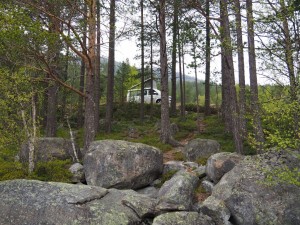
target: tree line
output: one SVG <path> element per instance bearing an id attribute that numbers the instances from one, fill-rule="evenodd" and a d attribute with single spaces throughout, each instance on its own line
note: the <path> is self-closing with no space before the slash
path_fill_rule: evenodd
<path id="1" fill-rule="evenodd" d="M 292 105 L 291 118 L 293 127 L 291 136 L 299 139 L 299 85 L 300 63 L 299 0 L 277 0 L 255 1 L 221 0 L 217 1 L 201 0 L 139 0 L 124 1 L 80 0 L 73 1 L 67 0 L 11 0 L 0 3 L 0 57 L 1 79 L 5 80 L 0 88 L 6 91 L 3 95 L 1 119 L 3 128 L 9 123 L 13 130 L 20 125 L 25 128 L 28 138 L 33 142 L 37 134 L 38 118 L 42 118 L 41 125 L 45 136 L 54 137 L 56 133 L 59 117 L 68 119 L 68 112 L 76 110 L 76 127 L 84 127 L 84 153 L 99 130 L 101 96 L 105 96 L 105 132 L 111 132 L 112 128 L 114 99 L 119 98 L 123 103 L 125 92 L 131 84 L 140 83 L 143 94 L 145 77 L 154 77 L 154 66 L 159 66 L 160 86 L 162 94 L 161 109 L 161 142 L 177 145 L 170 132 L 170 117 L 177 114 L 176 104 L 180 102 L 180 116 L 184 119 L 188 88 L 185 79 L 187 66 L 194 69 L 195 101 L 199 107 L 199 89 L 198 68 L 204 68 L 205 78 L 205 115 L 210 115 L 212 72 L 212 59 L 220 57 L 221 91 L 222 98 L 221 110 L 226 132 L 233 135 L 236 152 L 243 154 L 243 145 L 250 135 L 259 152 L 271 135 L 264 130 L 263 106 L 259 97 L 258 73 L 288 90 L 283 102 L 286 105 Z M 126 63 L 121 65 L 122 69 L 117 72 L 115 68 L 116 41 L 129 38 L 131 36 L 138 36 L 140 71 L 135 70 Z M 144 121 L 144 99 L 142 94 L 140 108 L 140 120 Z M 68 104 L 67 93 L 72 93 L 73 98 L 77 98 L 75 105 Z M 250 83 L 248 99 L 245 77 L 249 76 Z M 136 79 L 126 78 L 123 73 L 132 74 Z M 106 65 L 101 56 L 105 53 L 108 60 Z M 14 109 L 19 116 L 13 122 Z M 239 88 L 236 88 L 236 77 L 238 77 Z M 188 56 L 192 58 L 192 62 L 187 63 Z M 239 69 L 236 76 L 235 63 Z M 8 143 L 9 134 L 3 142 Z M 172 98 L 169 108 L 169 94 Z M 14 103 L 8 101 L 13 98 Z"/>

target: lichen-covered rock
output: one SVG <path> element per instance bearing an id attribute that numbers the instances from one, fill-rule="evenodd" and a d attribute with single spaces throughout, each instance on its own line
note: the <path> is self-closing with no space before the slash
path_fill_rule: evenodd
<path id="1" fill-rule="evenodd" d="M 140 224 L 142 221 L 132 209 L 124 205 L 122 200 L 135 193 L 116 190 L 113 189 L 109 190 L 99 187 L 82 185 L 78 185 L 50 182 L 46 182 L 27 180 L 14 180 L 8 181 L 0 182 L 0 224 L 5 224 L 22 225 L 26 224 L 35 225 L 43 225 L 41 224 L 54 225 L 60 224 L 69 225 L 90 225 L 94 224 L 117 225 L 133 225 Z"/>
<path id="2" fill-rule="evenodd" d="M 81 154 L 79 149 L 76 145 L 75 148 L 75 154 L 74 151 L 73 146 L 71 140 L 62 138 L 52 137 L 42 137 L 36 139 L 34 153 L 35 158 L 34 159 L 35 162 L 45 162 L 58 159 L 59 160 L 65 160 L 69 159 L 73 161 L 74 162 L 76 162 L 76 158 L 81 159 Z M 21 147 L 20 154 L 19 152 L 19 157 L 21 162 L 28 162 L 29 150 L 28 143 L 24 143 Z"/>
<path id="3" fill-rule="evenodd" d="M 171 212 L 163 214 L 155 218 L 152 225 L 215 225 L 212 220 L 208 216 L 202 215 L 196 212 L 187 212 L 181 211 L 183 212 Z"/>
<path id="4" fill-rule="evenodd" d="M 139 217 L 143 219 L 148 217 L 153 218 L 157 213 L 155 208 L 157 204 L 157 200 L 149 197 L 147 197 L 141 194 L 139 194 L 132 190 L 124 190 L 123 193 L 124 191 L 127 195 L 122 199 L 122 203 L 133 210 Z"/>
<path id="5" fill-rule="evenodd" d="M 216 141 L 215 140 L 203 139 L 198 138 L 198 139 L 191 140 L 184 148 L 183 151 L 183 153 L 187 159 L 187 160 L 196 162 L 198 158 L 208 158 L 212 155 L 216 153 L 220 152 L 220 144 Z"/>
<path id="6" fill-rule="evenodd" d="M 72 165 L 71 166 L 69 169 L 70 173 L 71 171 L 72 177 L 71 179 L 73 183 L 76 183 L 85 182 L 84 170 L 83 165 L 80 164 L 80 163 L 76 163 Z"/>
<path id="7" fill-rule="evenodd" d="M 214 184 L 211 182 L 207 180 L 203 180 L 201 183 L 202 187 L 204 188 L 206 192 L 211 194 L 214 187 Z"/>
<path id="8" fill-rule="evenodd" d="M 148 197 L 153 198 L 157 198 L 158 196 L 159 189 L 153 186 L 149 186 L 141 189 L 136 190 L 137 193 L 142 194 Z"/>
<path id="9" fill-rule="evenodd" d="M 243 158 L 242 156 L 235 153 L 223 152 L 222 153 L 218 153 L 211 156 L 209 158 L 207 162 L 206 169 L 206 173 L 209 179 L 213 181 L 215 184 L 221 179 L 223 175 L 231 170 L 234 166 L 240 162 Z"/>
<path id="10" fill-rule="evenodd" d="M 161 175 L 163 167 L 163 153 L 158 149 L 144 144 L 127 142 L 125 141 L 105 140 L 103 141 L 96 141 L 91 144 L 87 153 L 84 158 L 84 162 L 83 163 L 87 184 L 99 186 L 107 188 L 130 189 L 136 189 L 144 187 L 148 185 Z"/>
<path id="11" fill-rule="evenodd" d="M 243 160 L 230 171 L 225 174 L 213 190 L 212 196 L 218 199 L 223 200 L 226 206 L 230 211 L 232 217 L 231 221 L 238 225 L 250 225 L 255 224 L 260 225 L 269 224 L 278 225 L 283 224 L 287 225 L 300 224 L 300 187 L 293 184 L 289 184 L 285 181 L 281 182 L 274 182 L 273 184 L 266 180 L 267 171 L 273 172 L 282 169 L 286 166 L 293 170 L 299 171 L 300 160 L 299 159 L 299 152 L 291 152 L 280 151 L 276 152 L 271 152 L 258 156 L 247 157 Z"/>
<path id="12" fill-rule="evenodd" d="M 200 212 L 212 218 L 216 225 L 228 225 L 232 224 L 229 222 L 230 215 L 230 212 L 223 201 L 215 198 L 216 197 L 210 196 L 202 203 L 202 204 L 200 208 Z"/>
<path id="13" fill-rule="evenodd" d="M 164 183 L 160 190 L 158 195 L 159 203 L 156 209 L 163 211 L 175 211 L 173 210 L 187 211 L 191 209 L 193 205 L 195 196 L 195 190 L 198 184 L 199 180 L 197 176 L 188 172 L 180 171 L 169 180 Z"/>

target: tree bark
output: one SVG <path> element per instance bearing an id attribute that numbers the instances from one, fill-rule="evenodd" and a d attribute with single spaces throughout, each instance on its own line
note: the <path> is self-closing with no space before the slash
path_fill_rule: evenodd
<path id="1" fill-rule="evenodd" d="M 180 113 L 181 119 L 183 119 L 185 118 L 185 114 L 184 99 L 184 94 L 183 81 L 182 66 L 181 55 L 181 51 L 179 35 L 179 30 L 178 32 L 178 51 L 179 67 L 179 73 L 180 89 Z"/>
<path id="2" fill-rule="evenodd" d="M 96 49 L 96 0 L 88 1 L 88 16 L 87 20 L 89 41 L 88 44 L 88 59 L 85 63 L 87 67 L 86 80 L 86 91 L 85 89 L 86 97 L 85 109 L 84 132 L 84 152 L 85 154 L 88 150 L 90 143 L 94 140 L 95 136 L 95 71 Z"/>
<path id="3" fill-rule="evenodd" d="M 246 127 L 245 110 L 246 112 L 246 104 L 245 83 L 245 79 L 244 58 L 244 52 L 243 54 L 244 47 L 242 35 L 241 10 L 240 1 L 238 0 L 234 0 L 235 10 L 236 25 L 237 35 L 237 41 L 238 61 L 239 81 L 239 85 L 240 89 L 239 94 L 239 100 L 240 120 L 242 136 L 245 140 L 247 134 Z"/>
<path id="4" fill-rule="evenodd" d="M 114 92 L 114 79 L 115 49 L 115 0 L 111 0 L 110 5 L 110 21 L 109 42 L 109 52 L 108 67 L 107 88 L 107 94 L 106 109 L 105 128 L 105 132 L 110 133 L 112 129 L 113 108 Z"/>
<path id="5" fill-rule="evenodd" d="M 100 9 L 101 5 L 100 4 L 100 0 L 97 0 L 96 6 L 97 8 L 97 20 L 96 18 L 97 24 L 96 29 L 97 35 L 96 44 L 97 42 L 96 53 L 95 72 L 95 131 L 98 132 L 100 128 L 99 126 L 100 116 L 100 62 L 101 58 L 100 51 L 100 40 L 101 35 L 100 24 Z"/>
<path id="6" fill-rule="evenodd" d="M 178 21 L 178 0 L 174 0 L 173 8 L 174 8 L 173 20 L 172 29 L 173 38 L 172 39 L 172 74 L 171 78 L 172 88 L 171 97 L 172 95 L 171 104 L 171 115 L 176 115 L 176 82 L 177 84 L 176 73 L 177 55 L 177 45 Z"/>
<path id="7" fill-rule="evenodd" d="M 234 73 L 232 50 L 231 38 L 230 33 L 229 22 L 227 6 L 228 2 L 227 0 L 220 0 L 221 30 L 222 28 L 221 35 L 222 50 L 223 64 L 222 66 L 223 68 L 222 80 L 223 84 L 223 90 L 225 91 L 224 95 L 228 95 L 227 100 L 223 106 L 223 109 L 226 108 L 229 110 L 225 113 L 229 113 L 229 117 L 226 118 L 230 120 L 230 126 L 232 134 L 234 139 L 235 147 L 237 153 L 242 154 L 243 152 L 243 145 L 240 130 L 239 115 L 237 102 L 237 98 L 235 86 Z"/>
<path id="8" fill-rule="evenodd" d="M 260 112 L 259 102 L 258 97 L 258 87 L 257 80 L 256 61 L 255 46 L 254 33 L 254 22 L 252 4 L 252 0 L 246 0 L 247 16 L 247 22 L 248 40 L 248 44 L 249 64 L 250 86 L 251 109 L 253 118 L 254 131 L 254 135 L 258 146 L 258 152 L 262 152 L 262 146 L 264 142 L 264 135 L 262 127 Z"/>
<path id="9" fill-rule="evenodd" d="M 78 98 L 78 102 L 77 121 L 77 128 L 79 128 L 83 127 L 84 123 L 84 97 L 79 95 Z M 79 91 L 84 94 L 85 78 L 86 68 L 85 61 L 82 57 L 81 61 L 80 72 Z M 87 44 L 87 25 L 86 20 L 84 20 L 83 25 L 83 33 L 82 47 L 83 45 L 82 51 L 84 55 L 87 55 L 87 48 L 86 50 Z M 88 5 L 84 4 L 84 8 L 83 10 L 86 15 L 87 13 L 87 6 Z"/>
<path id="10" fill-rule="evenodd" d="M 47 104 L 47 115 L 46 128 L 45 135 L 48 137 L 52 137 L 56 136 L 57 126 L 57 114 L 58 96 L 58 92 L 59 88 L 58 84 L 54 81 L 50 81 L 47 92 L 48 97 Z M 59 66 L 61 46 L 60 41 L 58 36 L 58 32 L 60 28 L 60 23 L 57 19 L 53 17 L 49 17 L 50 21 L 49 29 L 49 33 L 56 34 L 54 43 L 49 43 L 49 51 L 48 55 L 50 64 L 50 70 L 52 70 L 48 72 L 58 75 L 60 71 L 60 66 Z M 60 12 L 59 6 L 58 9 L 54 9 L 57 13 L 61 13 Z M 50 7 L 52 11 L 54 7 L 54 6 L 49 4 L 49 9 Z"/>
<path id="11" fill-rule="evenodd" d="M 210 4 L 209 6 L 210 1 L 208 0 L 206 0 L 206 41 L 205 56 L 206 62 L 205 81 L 205 115 L 207 116 L 211 114 L 210 103 L 210 50 L 210 24 L 209 20 L 210 10 Z"/>
<path id="12" fill-rule="evenodd" d="M 159 3 L 159 24 L 160 46 L 160 62 L 161 84 L 161 98 L 162 96 L 161 105 L 161 129 L 160 138 L 163 143 L 169 143 L 170 141 L 170 129 L 169 108 L 168 86 L 168 68 L 167 61 L 166 40 L 166 35 L 165 16 L 166 4 L 166 0 L 160 0 Z"/>
<path id="13" fill-rule="evenodd" d="M 140 1 L 141 11 L 141 96 L 140 119 L 143 123 L 144 117 L 144 83 L 145 75 L 144 58 L 144 5 L 143 0 Z"/>

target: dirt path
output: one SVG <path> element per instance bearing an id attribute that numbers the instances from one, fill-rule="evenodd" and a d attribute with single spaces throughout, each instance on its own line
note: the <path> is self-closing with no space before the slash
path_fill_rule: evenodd
<path id="1" fill-rule="evenodd" d="M 179 146 L 181 147 L 176 147 L 169 151 L 164 153 L 163 158 L 164 163 L 169 161 L 178 160 L 178 157 L 180 157 L 182 150 L 185 147 Z M 190 134 L 184 139 L 180 141 L 180 145 L 181 144 L 184 146 L 191 140 L 194 138 L 195 134 L 193 133 Z"/>

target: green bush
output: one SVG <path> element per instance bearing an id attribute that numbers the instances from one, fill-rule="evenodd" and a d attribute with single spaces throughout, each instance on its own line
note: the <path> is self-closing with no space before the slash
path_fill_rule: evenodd
<path id="1" fill-rule="evenodd" d="M 71 182 L 72 173 L 67 169 L 71 166 L 71 161 L 69 160 L 63 160 L 65 161 L 59 160 L 53 160 L 55 161 L 43 162 L 38 162 L 35 168 L 33 174 L 28 178 L 44 181 L 66 182 Z"/>
<path id="2" fill-rule="evenodd" d="M 25 179 L 27 176 L 27 171 L 26 169 L 21 163 L 17 162 L 8 162 L 0 160 L 0 181 L 16 179 Z"/>

